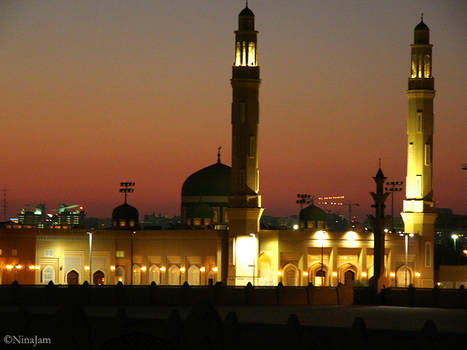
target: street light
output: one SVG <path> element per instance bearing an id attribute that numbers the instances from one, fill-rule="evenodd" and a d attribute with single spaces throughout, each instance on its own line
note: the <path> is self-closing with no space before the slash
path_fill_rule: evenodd
<path id="1" fill-rule="evenodd" d="M 403 181 L 394 181 L 390 182 L 387 182 L 386 185 L 390 186 L 389 188 L 385 188 L 386 191 L 391 192 L 391 206 L 392 210 L 391 219 L 391 230 L 394 231 L 394 192 L 402 191 L 403 187 L 399 187 L 403 185 Z"/>
<path id="2" fill-rule="evenodd" d="M 456 242 L 459 237 L 459 235 L 457 234 L 452 234 L 451 237 L 453 239 L 454 245 L 454 249 L 456 252 Z"/>
<path id="3" fill-rule="evenodd" d="M 407 289 L 408 285 L 408 247 L 409 249 L 408 241 L 409 237 L 413 239 L 414 235 L 413 233 L 399 232 L 400 236 L 404 236 L 405 244 L 405 286 Z"/>
<path id="4" fill-rule="evenodd" d="M 254 245 L 255 249 L 253 259 L 253 264 L 248 266 L 253 268 L 253 287 L 255 284 L 255 277 L 256 259 L 257 252 L 256 243 L 256 235 L 253 233 L 249 233 L 250 237 L 252 237 L 254 241 Z"/>
<path id="5" fill-rule="evenodd" d="M 92 282 L 92 241 L 93 233 L 91 232 L 87 232 L 87 233 L 89 236 L 89 284 L 93 283 Z"/>

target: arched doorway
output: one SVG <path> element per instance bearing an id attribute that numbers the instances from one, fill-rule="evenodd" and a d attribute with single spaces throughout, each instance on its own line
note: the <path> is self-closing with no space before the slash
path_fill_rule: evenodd
<path id="1" fill-rule="evenodd" d="M 327 272 L 327 268 L 324 264 L 318 263 L 314 263 L 310 268 L 309 273 L 310 279 L 312 282 L 314 286 L 326 286 L 326 279 L 328 274 Z"/>
<path id="2" fill-rule="evenodd" d="M 43 269 L 42 274 L 42 279 L 44 284 L 48 284 L 51 280 L 54 284 L 55 278 L 55 269 L 51 266 L 47 266 Z"/>
<path id="3" fill-rule="evenodd" d="M 297 268 L 293 265 L 289 264 L 290 265 L 285 266 L 283 274 L 284 275 L 284 279 L 283 281 L 285 286 L 297 286 L 297 276 L 298 272 Z"/>
<path id="4" fill-rule="evenodd" d="M 351 270 L 350 269 L 344 272 L 344 284 L 347 285 L 352 285 L 352 284 L 355 279 L 355 273 Z"/>
<path id="5" fill-rule="evenodd" d="M 79 284 L 79 274 L 75 270 L 71 270 L 73 271 L 68 272 L 66 278 L 68 286 L 69 285 L 75 285 Z"/>
<path id="6" fill-rule="evenodd" d="M 168 284 L 171 285 L 179 285 L 180 283 L 180 270 L 178 266 L 174 265 L 173 265 L 169 268 L 168 273 Z"/>
<path id="7" fill-rule="evenodd" d="M 102 271 L 98 270 L 93 274 L 93 284 L 98 285 L 103 285 L 104 283 L 104 273 Z"/>
<path id="8" fill-rule="evenodd" d="M 140 285 L 141 283 L 141 267 L 138 265 L 133 265 L 133 285 Z"/>
<path id="9" fill-rule="evenodd" d="M 272 263 L 271 259 L 267 254 L 263 253 L 259 257 L 258 261 L 259 273 L 259 278 L 258 285 L 266 286 L 270 286 L 274 285 L 274 281 L 272 268 Z"/>
<path id="10" fill-rule="evenodd" d="M 198 266 L 194 265 L 192 265 L 188 270 L 188 284 L 191 285 L 200 285 L 200 269 Z"/>
<path id="11" fill-rule="evenodd" d="M 149 283 L 155 282 L 156 284 L 160 284 L 160 268 L 156 265 L 152 265 L 149 269 Z"/>
<path id="12" fill-rule="evenodd" d="M 405 288 L 412 284 L 412 273 L 411 269 L 406 267 L 407 266 L 403 266 L 398 269 L 396 276 L 397 283 L 397 287 L 400 287 Z"/>
<path id="13" fill-rule="evenodd" d="M 124 268 L 121 266 L 120 266 L 116 268 L 116 272 L 115 274 L 117 284 L 119 282 L 120 282 L 124 283 L 125 273 Z"/>

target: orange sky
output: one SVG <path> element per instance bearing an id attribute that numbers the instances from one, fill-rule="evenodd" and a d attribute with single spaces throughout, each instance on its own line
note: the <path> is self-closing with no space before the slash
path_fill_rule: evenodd
<path id="1" fill-rule="evenodd" d="M 31 1 L 0 1 L 0 105 L 2 170 L 0 174 L 0 186 L 8 188 L 8 216 L 14 216 L 24 204 L 46 203 L 49 208 L 62 203 L 84 203 L 89 216 L 109 217 L 113 207 L 123 201 L 117 187 L 120 181 L 136 181 L 136 190 L 129 200 L 144 214 L 154 211 L 172 215 L 179 214 L 181 185 L 189 174 L 214 162 L 218 145 L 223 147 L 222 162 L 230 164 L 230 80 L 237 16 L 244 2 L 223 0 L 133 1 L 113 0 L 73 1 L 69 0 Z M 413 29 L 422 11 L 431 30 L 435 87 L 434 192 L 438 207 L 452 207 L 456 213 L 467 214 L 467 172 L 460 169 L 467 160 L 466 20 L 467 6 L 463 1 L 325 1 L 250 1 L 259 33 L 259 60 L 262 82 L 260 90 L 260 188 L 266 215 L 289 215 L 297 212 L 296 193 L 341 194 L 362 206 L 354 210 L 362 217 L 369 212 L 370 195 L 380 156 L 387 180 L 405 180 L 406 156 L 407 81 Z M 400 210 L 401 194 L 396 199 L 396 211 Z"/>

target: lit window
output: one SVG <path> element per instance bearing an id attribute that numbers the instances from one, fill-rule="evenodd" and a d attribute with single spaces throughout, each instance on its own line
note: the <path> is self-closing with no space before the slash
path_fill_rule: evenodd
<path id="1" fill-rule="evenodd" d="M 52 249 L 45 249 L 44 254 L 45 257 L 53 257 L 54 255 L 54 250 Z"/>
<path id="2" fill-rule="evenodd" d="M 422 175 L 417 175 L 416 178 L 416 197 L 421 197 L 422 195 Z"/>
<path id="3" fill-rule="evenodd" d="M 417 115 L 417 132 L 421 133 L 423 130 L 423 116 L 422 112 L 418 112 Z"/>
<path id="4" fill-rule="evenodd" d="M 44 284 L 48 284 L 50 281 L 54 282 L 55 272 L 53 267 L 49 266 L 47 266 L 43 271 L 43 282 Z"/>
<path id="5" fill-rule="evenodd" d="M 242 43 L 242 66 L 246 66 L 246 58 L 247 54 L 246 50 L 247 50 L 246 46 L 246 42 L 244 40 Z"/>
<path id="6" fill-rule="evenodd" d="M 429 268 L 430 266 L 431 268 L 431 243 L 429 242 L 425 242 L 425 267 Z"/>
<path id="7" fill-rule="evenodd" d="M 236 51 L 235 62 L 235 66 L 240 66 L 241 62 L 241 44 L 242 43 L 238 42 L 236 44 Z"/>
<path id="8" fill-rule="evenodd" d="M 204 221 L 205 226 L 206 225 L 210 225 L 211 221 L 211 219 L 209 218 L 205 218 Z"/>
<path id="9" fill-rule="evenodd" d="M 424 69 L 424 78 L 429 78 L 431 77 L 430 56 L 431 55 L 427 55 L 425 56 Z"/>
<path id="10" fill-rule="evenodd" d="M 17 249 L 12 249 L 11 252 L 11 256 L 17 256 Z"/>
<path id="11" fill-rule="evenodd" d="M 2 249 L 0 249 L 0 255 L 4 254 L 3 253 Z"/>
<path id="12" fill-rule="evenodd" d="M 248 47 L 248 66 L 254 66 L 256 65 L 255 54 L 255 43 L 253 42 L 249 42 Z"/>
<path id="13" fill-rule="evenodd" d="M 125 220 L 120 220 L 119 223 L 120 228 L 121 227 L 125 227 L 126 225 L 126 224 Z"/>
<path id="14" fill-rule="evenodd" d="M 135 225 L 135 221 L 134 220 L 130 220 L 129 222 L 129 226 L 132 227 L 136 226 Z"/>
<path id="15" fill-rule="evenodd" d="M 118 258 L 122 258 L 126 255 L 125 254 L 124 250 L 117 250 L 116 253 L 116 257 Z"/>
<path id="16" fill-rule="evenodd" d="M 193 225 L 196 226 L 200 226 L 201 224 L 201 220 L 199 218 L 195 218 L 194 220 L 193 218 Z"/>
<path id="17" fill-rule="evenodd" d="M 431 151 L 431 145 L 429 144 L 425 144 L 425 165 L 430 165 L 431 163 L 431 156 L 432 158 Z"/>

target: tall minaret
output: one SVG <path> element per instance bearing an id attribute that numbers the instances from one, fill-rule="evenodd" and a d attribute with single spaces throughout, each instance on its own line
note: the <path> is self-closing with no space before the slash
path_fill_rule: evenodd
<path id="1" fill-rule="evenodd" d="M 232 159 L 231 182 L 231 193 L 228 212 L 229 220 L 229 233 L 232 246 L 232 258 L 229 271 L 229 283 L 239 285 L 245 284 L 249 282 L 253 284 L 258 270 L 257 265 L 259 221 L 263 211 L 261 207 L 261 197 L 259 193 L 258 138 L 259 108 L 259 67 L 257 61 L 257 32 L 254 27 L 254 14 L 247 6 L 240 12 L 238 20 L 239 26 L 235 34 L 235 55 L 231 83 L 233 91 L 233 96 L 231 116 L 232 130 Z"/>
<path id="2" fill-rule="evenodd" d="M 423 16 L 421 22 L 415 27 L 414 36 L 414 42 L 411 46 L 411 68 L 408 83 L 408 125 L 407 129 L 408 137 L 407 171 L 406 184 L 406 198 L 404 202 L 402 216 L 405 226 L 405 232 L 418 234 L 419 238 L 418 251 L 415 270 L 421 275 L 413 280 L 418 287 L 433 287 L 434 278 L 433 273 L 433 257 L 434 223 L 436 216 L 434 209 L 432 181 L 433 125 L 433 100 L 435 95 L 434 82 L 432 75 L 432 46 L 429 42 L 429 29 L 423 21 Z"/>

